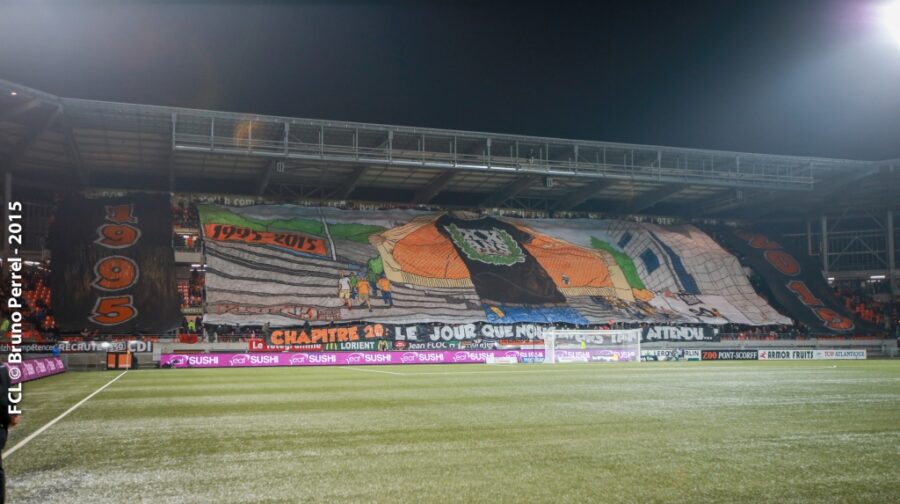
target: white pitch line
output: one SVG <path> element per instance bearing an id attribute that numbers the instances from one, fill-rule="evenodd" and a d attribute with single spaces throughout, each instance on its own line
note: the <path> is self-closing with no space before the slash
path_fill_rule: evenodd
<path id="1" fill-rule="evenodd" d="M 514 374 L 537 373 L 551 373 L 584 372 L 591 367 L 598 372 L 604 365 L 588 365 L 578 368 L 571 367 L 561 369 L 551 365 L 544 367 L 534 366 L 527 369 L 511 369 L 513 365 L 502 365 L 505 369 L 469 371 L 448 371 L 393 373 L 408 376 L 451 375 L 480 374 Z M 650 364 L 637 367 L 618 368 L 614 371 L 625 371 L 670 372 L 674 373 L 726 369 L 732 370 L 741 369 L 724 365 L 697 367 L 678 367 L 652 368 Z M 794 373 L 808 370 L 825 369 L 834 369 L 834 367 L 796 367 L 760 371 L 748 370 L 748 372 L 769 374 L 778 373 Z M 607 370 L 614 369 L 610 365 Z M 378 371 L 384 373 L 388 371 Z"/>
<path id="2" fill-rule="evenodd" d="M 55 424 L 83 404 L 123 376 L 127 373 L 127 369 L 104 385 L 55 418 L 2 454 L 3 459 L 9 456 L 37 436 Z"/>
<path id="3" fill-rule="evenodd" d="M 351 367 L 345 366 L 340 366 L 341 369 L 351 370 L 356 371 L 378 373 L 387 374 L 401 376 L 406 376 L 410 373 L 401 373 L 381 370 L 362 368 Z"/>
<path id="4" fill-rule="evenodd" d="M 358 371 L 405 376 L 455 375 L 478 374 L 514 374 L 582 372 L 587 371 L 585 367 L 576 368 L 572 367 L 560 369 L 554 366 L 539 367 L 536 365 L 527 369 L 517 369 L 509 365 L 498 365 L 498 369 L 492 370 L 465 371 L 405 372 L 395 372 L 358 367 L 339 366 L 343 369 Z M 708 366 L 694 366 L 689 364 L 684 367 L 670 367 L 654 368 L 650 364 L 635 367 L 617 368 L 616 371 L 655 372 L 670 372 L 675 373 L 725 369 L 732 370 L 738 370 L 743 369 L 726 365 Z M 798 367 L 771 369 L 762 371 L 748 370 L 747 372 L 761 372 L 766 374 L 781 373 L 794 373 L 810 370 L 835 369 L 829 365 L 821 367 Z M 603 365 L 587 366 L 599 369 Z"/>
<path id="5" fill-rule="evenodd" d="M 506 370 L 502 369 L 489 371 L 451 371 L 421 372 L 400 373 L 407 376 L 452 375 L 479 374 L 516 374 L 539 373 L 553 373 L 576 372 L 583 372 L 585 369 L 552 369 L 548 367 L 544 369 L 527 369 L 512 371 L 514 370 Z"/>

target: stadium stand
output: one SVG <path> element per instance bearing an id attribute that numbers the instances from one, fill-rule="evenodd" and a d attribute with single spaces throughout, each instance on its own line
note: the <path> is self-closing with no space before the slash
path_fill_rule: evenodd
<path id="1" fill-rule="evenodd" d="M 657 323 L 716 328 L 722 341 L 772 341 L 790 339 L 802 340 L 814 335 L 803 324 L 791 319 L 775 319 L 777 312 L 772 310 L 773 323 L 749 323 L 745 315 L 749 306 L 783 309 L 773 300 L 756 274 L 746 278 L 748 269 L 741 265 L 730 249 L 715 243 L 715 233 L 706 234 L 697 229 L 591 219 L 566 219 L 558 224 L 551 220 L 527 219 L 520 222 L 541 233 L 545 232 L 565 242 L 593 249 L 606 267 L 622 276 L 605 287 L 578 286 L 578 277 L 567 277 L 555 259 L 541 259 L 554 276 L 559 276 L 559 288 L 579 313 L 592 314 L 588 320 L 564 319 L 555 321 L 562 327 L 638 328 Z M 268 320 L 249 318 L 232 320 L 212 318 L 212 323 L 206 323 L 207 273 L 200 268 L 190 270 L 189 276 L 176 282 L 179 308 L 192 314 L 185 316 L 178 331 L 170 334 L 185 343 L 204 341 L 245 341 L 259 337 L 269 331 L 264 325 Z M 57 340 L 61 334 L 55 322 L 48 279 L 49 263 L 28 269 L 24 297 L 28 306 L 26 338 L 37 341 Z M 900 304 L 862 291 L 837 286 L 833 294 L 849 312 L 879 329 L 879 334 L 896 337 Z M 172 229 L 201 229 L 201 213 L 191 199 L 180 199 L 172 208 Z M 215 287 L 223 287 L 221 273 L 233 267 L 221 260 L 234 256 L 235 246 L 217 243 L 210 247 Z M 414 215 L 403 209 L 387 209 L 373 218 L 387 224 L 384 229 L 401 222 L 387 215 Z M 371 218 L 360 220 L 353 209 L 346 215 L 330 209 L 326 214 L 344 216 L 328 224 L 375 222 Z M 267 258 L 278 253 L 279 247 L 268 247 L 268 255 L 255 266 L 257 272 L 270 271 L 279 261 Z M 238 211 L 258 218 L 270 210 L 267 205 L 248 205 Z M 203 252 L 199 235 L 193 240 L 173 243 L 173 247 Z M 297 207 L 293 211 L 279 205 L 281 219 L 284 211 L 297 212 L 302 216 L 322 213 L 320 209 Z M 651 302 L 642 309 L 623 309 L 622 301 L 641 303 L 641 295 Z M 698 312 L 690 303 L 708 304 L 704 295 L 713 295 L 714 307 Z M 396 282 L 393 287 L 395 300 L 404 301 L 404 282 Z M 97 338 L 97 334 L 71 330 L 63 336 Z M 360 310 L 358 321 L 380 321 L 379 317 Z M 373 299 L 379 299 L 376 274 L 371 280 Z M 252 247 L 243 246 L 242 262 L 251 258 Z M 298 294 L 316 288 L 311 285 L 294 289 Z M 327 295 L 316 302 L 326 304 L 335 302 Z M 625 296 L 611 305 L 608 300 L 620 295 Z M 230 212 L 238 212 L 237 208 L 218 206 Z M 594 296 L 589 301 L 576 291 Z M 239 287 L 240 292 L 252 292 L 252 288 Z M 425 319 L 412 320 L 429 324 L 435 322 Z M 320 287 L 332 288 L 330 281 Z M 608 299 L 602 304 L 597 304 L 599 299 Z M 212 300 L 221 301 L 217 293 Z"/>
<path id="2" fill-rule="evenodd" d="M 178 283 L 180 305 L 182 309 L 192 307 L 202 307 L 204 292 L 204 279 L 202 273 L 197 271 L 193 271 L 190 279 L 186 280 L 180 280 Z"/>
<path id="3" fill-rule="evenodd" d="M 24 301 L 24 307 L 22 311 L 23 319 L 23 339 L 27 341 L 42 341 L 54 339 L 58 336 L 58 329 L 54 316 L 51 293 L 47 281 L 49 273 L 46 265 L 27 265 L 24 271 L 24 285 L 22 297 Z M 2 320 L 0 326 L 5 327 L 2 332 L 7 333 L 10 322 L 10 309 L 4 304 L 2 311 Z M 8 294 L 9 281 L 5 281 L 3 294 L 5 299 Z"/>
<path id="4" fill-rule="evenodd" d="M 188 199 L 180 199 L 172 205 L 173 225 L 178 228 L 191 228 L 196 229 L 199 225 L 199 216 L 195 205 L 193 201 Z"/>
<path id="5" fill-rule="evenodd" d="M 243 338 L 262 333 L 264 324 L 325 326 L 372 322 L 431 325 L 437 323 L 554 324 L 570 327 L 637 327 L 656 324 L 717 328 L 723 339 L 785 339 L 815 335 L 770 288 L 772 283 L 718 236 L 714 223 L 767 225 L 758 216 L 779 208 L 786 215 L 808 215 L 820 202 L 820 192 L 834 195 L 834 208 L 849 212 L 851 205 L 863 200 L 887 215 L 881 228 L 892 232 L 890 188 L 897 184 L 891 161 L 877 163 L 614 144 L 332 122 L 291 123 L 289 133 L 282 118 L 70 100 L 0 81 L 0 88 L 17 92 L 2 97 L 3 104 L 30 96 L 38 108 L 65 103 L 64 113 L 77 134 L 60 143 L 56 124 L 23 154 L 12 186 L 29 188 L 30 243 L 46 258 L 56 208 L 77 186 L 88 199 L 132 197 L 129 176 L 158 176 L 127 160 L 128 171 L 108 159 L 170 159 L 169 178 L 146 194 L 166 195 L 163 212 L 170 217 L 166 240 L 176 252 L 178 277 L 166 281 L 151 267 L 140 276 L 170 294 L 182 334 Z M 896 331 L 897 305 L 878 296 L 841 290 L 834 299 L 839 308 L 865 324 L 847 333 Z M 39 279 L 28 292 L 29 316 L 37 331 L 59 331 L 47 279 Z M 46 152 L 78 152 L 77 171 L 35 162 Z M 828 240 L 826 224 L 817 237 L 806 221 L 807 259 L 828 271 L 812 243 Z M 338 285 L 345 272 L 351 279 L 349 310 L 343 310 Z M 365 302 L 352 279 L 368 281 L 371 310 L 357 308 Z M 509 260 L 519 274 L 497 276 L 496 261 Z M 100 134 L 122 136 L 121 148 L 97 139 Z M 139 139 L 151 132 L 166 141 L 147 145 Z M 849 170 L 857 174 L 846 191 L 840 190 Z M 249 242 L 236 233 L 260 234 L 259 244 Z M 513 292 L 530 280 L 531 297 Z M 253 124 L 254 138 L 240 136 L 248 121 Z M 0 130 L 18 131 L 15 122 L 0 123 Z M 209 237 L 229 225 L 227 239 Z M 67 326 L 62 333 L 79 335 L 82 327 Z M 151 334 L 143 325 L 123 333 Z M 382 277 L 391 290 L 389 303 L 381 287 Z M 852 272 L 857 279 L 879 272 Z M 281 233 L 296 245 L 283 247 Z M 447 153 L 431 145 L 451 145 Z M 782 236 L 775 224 L 771 236 Z"/>
<path id="6" fill-rule="evenodd" d="M 862 290 L 854 290 L 836 287 L 834 291 L 835 297 L 841 301 L 848 311 L 854 313 L 861 319 L 876 325 L 889 329 L 897 325 L 898 317 L 900 317 L 900 302 L 882 299 L 876 299 L 873 295 Z"/>

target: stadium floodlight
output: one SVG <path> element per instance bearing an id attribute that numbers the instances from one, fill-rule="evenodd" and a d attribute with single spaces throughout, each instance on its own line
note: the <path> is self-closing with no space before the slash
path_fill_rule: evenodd
<path id="1" fill-rule="evenodd" d="M 881 6 L 878 13 L 880 22 L 890 37 L 900 46 L 900 0 L 895 0 Z"/>

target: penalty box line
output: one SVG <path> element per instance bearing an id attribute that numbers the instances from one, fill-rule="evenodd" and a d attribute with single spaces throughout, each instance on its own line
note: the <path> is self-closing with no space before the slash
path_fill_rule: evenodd
<path id="1" fill-rule="evenodd" d="M 58 422 L 80 406 L 105 389 L 124 375 L 129 371 L 125 370 L 120 374 L 92 393 L 49 422 L 36 431 L 31 434 L 1 455 L 4 459 L 12 454 L 25 445 L 34 438 Z"/>

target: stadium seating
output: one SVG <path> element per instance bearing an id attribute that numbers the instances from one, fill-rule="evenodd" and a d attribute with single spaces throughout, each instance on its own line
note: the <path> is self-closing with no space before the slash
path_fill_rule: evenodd
<path id="1" fill-rule="evenodd" d="M 47 279 L 48 275 L 46 270 L 35 268 L 27 268 L 25 274 L 24 290 L 22 295 L 24 307 L 22 311 L 23 319 L 23 340 L 28 341 L 42 341 L 55 332 L 57 328 L 52 308 L 52 302 L 51 294 Z M 3 317 L 7 318 L 8 314 L 4 312 Z"/>

